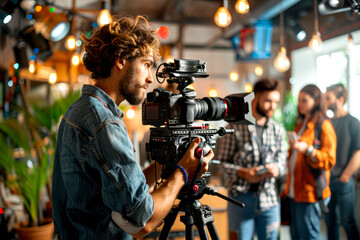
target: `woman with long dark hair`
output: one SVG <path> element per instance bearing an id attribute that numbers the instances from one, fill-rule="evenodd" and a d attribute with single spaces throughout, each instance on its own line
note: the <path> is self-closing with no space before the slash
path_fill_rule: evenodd
<path id="1" fill-rule="evenodd" d="M 320 223 L 321 211 L 326 211 L 326 204 L 329 202 L 331 193 L 329 187 L 330 169 L 335 165 L 336 155 L 336 136 L 330 121 L 326 119 L 324 98 L 322 93 L 318 87 L 312 84 L 304 87 L 299 93 L 298 110 L 298 115 L 295 124 L 295 137 L 289 140 L 290 147 L 288 167 L 289 171 L 287 178 L 287 184 L 284 192 L 290 199 L 291 218 L 290 229 L 292 239 L 304 239 L 308 240 L 315 239 L 320 239 Z M 319 181 L 323 176 L 323 186 L 320 186 Z"/>

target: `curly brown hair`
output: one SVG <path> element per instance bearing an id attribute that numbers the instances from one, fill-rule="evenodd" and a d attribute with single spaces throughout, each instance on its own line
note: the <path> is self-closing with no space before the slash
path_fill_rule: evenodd
<path id="1" fill-rule="evenodd" d="M 113 19 L 112 23 L 107 24 L 96 30 L 96 32 L 90 37 L 86 37 L 83 33 L 81 37 L 84 42 L 85 53 L 83 57 L 84 66 L 91 72 L 91 77 L 95 80 L 109 77 L 111 74 L 111 70 L 115 64 L 115 60 L 120 58 L 130 61 L 143 56 L 152 51 L 156 60 L 160 58 L 159 50 L 160 48 L 160 43 L 157 37 L 155 30 L 150 30 L 148 20 L 142 16 L 137 16 L 135 17 L 124 17 L 117 19 Z"/>

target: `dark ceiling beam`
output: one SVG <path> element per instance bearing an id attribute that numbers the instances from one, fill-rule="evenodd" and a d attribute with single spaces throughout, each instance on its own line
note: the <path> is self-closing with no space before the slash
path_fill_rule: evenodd
<path id="1" fill-rule="evenodd" d="M 250 7 L 250 12 L 248 17 L 242 19 L 234 24 L 230 25 L 231 27 L 226 28 L 222 33 L 217 35 L 208 41 L 209 42 L 205 45 L 210 48 L 214 46 L 218 40 L 223 39 L 228 39 L 239 33 L 239 31 L 247 25 L 253 24 L 256 20 L 263 19 L 267 20 L 272 18 L 277 15 L 281 12 L 289 8 L 301 0 L 267 0 L 262 2 L 252 10 Z"/>
<path id="2" fill-rule="evenodd" d="M 120 12 L 124 5 L 126 1 L 127 0 L 111 0 L 111 6 L 110 4 L 111 11 L 112 13 L 116 13 Z"/>

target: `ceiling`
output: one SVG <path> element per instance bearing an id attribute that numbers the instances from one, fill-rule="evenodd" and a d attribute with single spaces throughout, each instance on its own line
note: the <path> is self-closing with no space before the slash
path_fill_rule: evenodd
<path id="1" fill-rule="evenodd" d="M 223 0 L 107 0 L 112 14 L 117 16 L 136 15 L 143 15 L 147 17 L 155 28 L 163 25 L 169 28 L 170 32 L 169 36 L 166 40 L 162 40 L 163 45 L 175 46 L 179 48 L 209 48 L 232 49 L 231 38 L 239 33 L 241 29 L 251 26 L 259 19 L 271 20 L 273 23 L 272 43 L 279 43 L 279 14 L 284 11 L 285 26 L 290 17 L 302 22 L 301 24 L 306 28 L 310 37 L 314 27 L 313 18 L 314 0 L 248 0 L 250 7 L 249 13 L 242 15 L 236 12 L 235 7 L 236 0 L 228 0 L 229 11 L 232 17 L 232 22 L 227 28 L 221 28 L 215 25 L 214 20 L 214 16 L 218 8 L 223 5 Z M 96 19 L 102 6 L 102 0 L 63 0 L 59 1 L 51 0 L 22 0 L 19 5 L 28 12 L 33 11 L 35 3 L 42 4 L 47 4 L 55 6 L 58 10 L 66 12 L 73 16 L 73 33 L 80 35 L 81 32 L 91 29 L 92 24 Z M 338 21 L 340 14 L 334 14 L 326 21 L 320 20 L 324 28 L 320 29 L 322 34 L 327 31 L 330 33 L 350 23 L 344 21 L 344 25 L 339 25 Z M 23 17 L 22 24 L 18 23 L 22 21 L 12 21 L 12 32 L 16 33 L 16 29 L 20 29 L 27 25 L 25 17 Z M 60 42 L 55 42 L 54 45 L 57 50 L 64 50 L 64 44 Z M 352 21 L 359 22 L 357 17 L 353 17 Z M 327 0 L 317 0 L 320 4 Z M 5 0 L 0 6 L 4 5 L 3 3 L 11 0 Z M 287 44 L 292 40 L 288 38 Z"/>
<path id="2" fill-rule="evenodd" d="M 176 45 L 180 42 L 186 47 L 231 48 L 231 43 L 227 40 L 238 33 L 243 28 L 253 24 L 257 19 L 273 19 L 277 17 L 282 10 L 287 10 L 294 8 L 298 12 L 302 9 L 309 9 L 309 3 L 312 10 L 312 0 L 248 0 L 250 7 L 250 12 L 244 16 L 236 12 L 235 7 L 236 0 L 228 0 L 229 11 L 232 16 L 232 23 L 226 28 L 221 28 L 215 25 L 214 20 L 214 16 L 217 10 L 222 4 L 223 0 L 124 0 L 112 0 L 109 2 L 111 13 L 118 16 L 133 15 L 144 15 L 156 26 L 164 25 L 170 29 L 170 36 L 164 43 Z M 65 0 L 57 2 L 56 0 L 56 5 L 67 9 L 71 9 L 78 14 L 77 20 L 83 16 L 92 19 L 96 19 L 97 14 L 101 6 L 101 0 Z M 84 28 L 84 25 L 81 20 L 77 27 Z"/>

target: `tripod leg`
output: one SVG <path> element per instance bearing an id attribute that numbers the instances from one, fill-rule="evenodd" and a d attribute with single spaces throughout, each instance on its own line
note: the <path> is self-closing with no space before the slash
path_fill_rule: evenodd
<path id="1" fill-rule="evenodd" d="M 199 236 L 200 234 L 201 239 L 208 239 L 208 237 L 205 226 L 207 226 L 208 229 L 212 240 L 219 240 L 219 237 L 214 224 L 214 220 L 212 212 L 210 206 L 201 206 L 194 211 L 195 219 L 195 224 L 199 231 Z"/>
<path id="2" fill-rule="evenodd" d="M 191 211 L 191 208 L 185 208 L 185 216 L 181 216 L 180 219 L 185 225 L 186 235 L 186 240 L 193 240 L 194 238 L 194 230 L 193 228 L 194 222 Z"/>
<path id="3" fill-rule="evenodd" d="M 208 223 L 207 222 L 207 226 L 212 240 L 219 240 L 219 237 L 213 221 Z"/>
<path id="4" fill-rule="evenodd" d="M 175 207 L 177 208 L 173 208 L 164 220 L 164 226 L 159 237 L 159 240 L 165 240 L 167 239 L 170 232 L 170 230 L 175 221 L 175 220 L 180 209 L 180 207 Z"/>
<path id="5" fill-rule="evenodd" d="M 199 234 L 201 240 L 207 240 L 209 239 L 206 231 L 205 225 L 199 225 L 201 226 L 196 226 L 198 230 Z"/>

